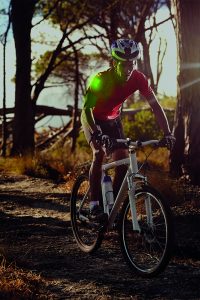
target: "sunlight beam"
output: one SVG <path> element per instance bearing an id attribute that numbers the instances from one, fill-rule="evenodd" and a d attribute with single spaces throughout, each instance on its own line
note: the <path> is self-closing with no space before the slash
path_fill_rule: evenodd
<path id="1" fill-rule="evenodd" d="M 200 78 L 198 78 L 185 84 L 180 87 L 181 91 L 182 90 L 191 86 L 199 82 L 200 82 Z"/>
<path id="2" fill-rule="evenodd" d="M 181 70 L 190 69 L 195 69 L 200 68 L 200 63 L 183 63 L 181 67 Z"/>

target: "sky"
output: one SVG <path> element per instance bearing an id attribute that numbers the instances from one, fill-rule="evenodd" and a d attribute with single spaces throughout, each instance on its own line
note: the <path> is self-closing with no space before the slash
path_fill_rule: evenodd
<path id="1" fill-rule="evenodd" d="M 176 78 L 177 74 L 177 55 L 175 34 L 171 22 L 166 22 L 158 27 L 158 33 L 153 41 L 151 48 L 150 47 L 151 64 L 154 75 L 156 71 L 157 48 L 159 41 L 159 36 L 166 39 L 167 43 L 167 51 L 163 63 L 163 71 L 158 88 L 158 93 L 176 97 L 177 88 L 177 82 Z M 11 108 L 14 104 L 14 94 L 15 92 L 13 79 L 15 74 L 15 49 L 11 31 L 10 30 L 6 51 L 6 88 L 7 106 Z M 38 104 L 43 104 L 62 108 L 69 104 L 67 94 L 67 87 L 57 88 L 45 89 L 41 94 L 38 100 Z M 49 25 L 47 21 L 32 29 L 32 39 L 38 41 L 44 38 L 50 42 L 59 40 L 60 36 L 60 32 Z M 51 46 L 47 43 L 42 45 L 39 43 L 34 42 L 32 46 L 32 56 L 36 59 L 47 50 L 51 50 Z M 164 20 L 168 17 L 168 9 L 161 9 L 157 14 L 157 22 Z M 0 42 L 0 79 L 3 75 L 3 48 Z M 3 97 L 2 80 L 0 80 L 0 107 L 2 107 Z M 1 18 L 0 23 L 0 35 L 5 28 L 5 19 Z M 0 9 L 8 3 L 8 0 L 2 0 L 0 4 Z"/>
<path id="2" fill-rule="evenodd" d="M 151 63 L 152 69 L 155 75 L 156 69 L 155 71 L 156 64 L 157 52 L 159 41 L 159 37 L 161 37 L 167 41 L 167 49 L 166 54 L 164 58 L 163 65 L 163 73 L 161 77 L 158 89 L 161 94 L 166 94 L 170 96 L 176 96 L 177 92 L 177 51 L 176 38 L 172 23 L 169 21 L 164 23 L 158 27 L 158 33 L 155 38 L 150 49 Z M 161 22 L 169 17 L 167 8 L 162 8 L 164 9 L 159 10 L 157 14 L 157 22 Z"/>

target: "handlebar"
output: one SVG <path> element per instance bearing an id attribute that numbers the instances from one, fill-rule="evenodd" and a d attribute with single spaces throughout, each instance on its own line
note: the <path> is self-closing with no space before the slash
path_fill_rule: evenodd
<path id="1" fill-rule="evenodd" d="M 126 149 L 132 146 L 136 148 L 145 147 L 143 146 L 151 145 L 156 148 L 157 147 L 167 147 L 166 142 L 164 138 L 160 140 L 156 140 L 140 141 L 133 141 L 129 138 L 123 139 L 118 139 L 110 138 L 110 143 L 108 147 L 104 142 L 102 144 L 107 150 L 112 152 L 112 150 L 119 148 L 126 148 Z"/>
<path id="2" fill-rule="evenodd" d="M 157 147 L 160 146 L 161 146 L 161 141 L 163 140 L 150 140 L 142 142 L 143 141 L 132 141 L 128 138 L 126 139 L 117 139 L 115 140 L 117 144 L 121 144 L 127 146 L 133 146 L 138 148 L 139 147 L 143 147 L 148 145 L 152 145 Z"/>
<path id="3" fill-rule="evenodd" d="M 123 145 L 127 147 L 132 146 L 136 147 L 137 148 L 143 147 L 146 146 L 151 145 L 155 147 L 166 147 L 166 143 L 164 139 L 158 140 L 150 140 L 142 142 L 143 141 L 130 141 L 132 140 L 128 138 L 126 139 L 117 139 L 116 138 L 115 143 L 119 145 L 120 143 L 123 147 Z"/>

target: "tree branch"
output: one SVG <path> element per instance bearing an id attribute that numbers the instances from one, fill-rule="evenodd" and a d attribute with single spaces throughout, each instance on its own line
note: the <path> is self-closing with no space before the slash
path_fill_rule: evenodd
<path id="1" fill-rule="evenodd" d="M 145 29 L 145 31 L 152 30 L 152 29 L 157 27 L 166 22 L 174 18 L 174 15 L 171 15 L 171 16 L 164 20 L 149 27 Z"/>
<path id="2" fill-rule="evenodd" d="M 62 0 L 57 0 L 53 6 L 49 9 L 48 13 L 46 13 L 42 19 L 33 25 L 32 24 L 32 28 L 40 24 L 50 16 L 53 11 L 58 5 L 58 3 Z"/>
<path id="3" fill-rule="evenodd" d="M 146 19 L 149 13 L 150 9 L 152 6 L 154 1 L 152 0 L 148 0 L 143 9 L 141 19 L 140 17 L 140 21 L 137 28 L 135 38 L 136 41 L 140 41 L 141 40 L 141 36 L 145 30 L 145 25 Z"/>

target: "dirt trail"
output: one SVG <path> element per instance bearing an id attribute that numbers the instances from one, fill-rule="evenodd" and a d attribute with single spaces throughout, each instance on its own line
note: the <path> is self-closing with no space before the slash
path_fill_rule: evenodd
<path id="1" fill-rule="evenodd" d="M 17 266 L 27 270 L 31 270 L 45 279 L 46 283 L 43 292 L 43 296 L 49 299 L 145 299 L 200 299 L 200 210 L 192 209 L 189 204 L 185 204 L 181 207 L 174 209 L 175 215 L 175 227 L 176 247 L 174 257 L 165 272 L 153 279 L 145 279 L 139 278 L 130 272 L 121 255 L 116 235 L 107 238 L 95 255 L 86 255 L 79 250 L 74 241 L 70 225 L 69 210 L 69 192 L 63 184 L 57 184 L 48 180 L 33 178 L 26 176 L 0 175 L 0 250 L 8 261 L 16 262 Z"/>

